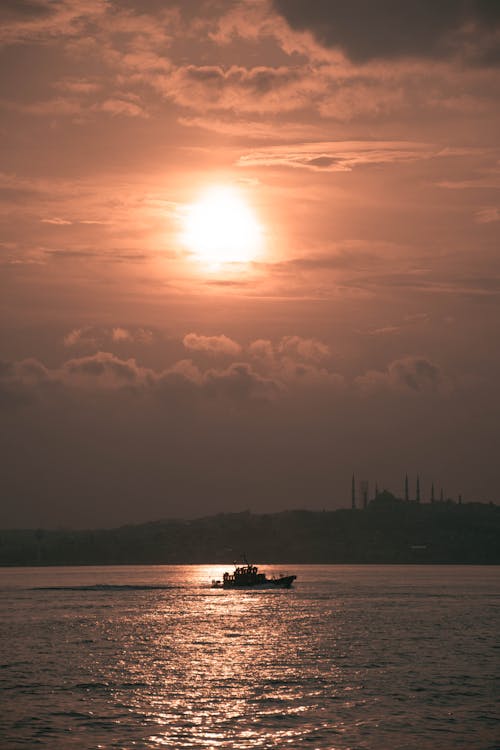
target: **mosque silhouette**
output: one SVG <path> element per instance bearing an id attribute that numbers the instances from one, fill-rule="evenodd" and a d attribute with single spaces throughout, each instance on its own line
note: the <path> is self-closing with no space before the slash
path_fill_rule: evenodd
<path id="1" fill-rule="evenodd" d="M 404 498 L 399 498 L 386 488 L 380 491 L 376 482 L 372 498 L 370 497 L 369 486 L 369 480 L 360 480 L 357 486 L 355 475 L 353 472 L 351 483 L 351 509 L 355 510 L 358 508 L 366 509 L 368 505 L 373 503 L 379 506 L 406 503 L 413 503 L 418 504 L 422 503 L 421 496 L 420 477 L 417 473 L 416 479 L 415 492 L 414 497 L 410 497 L 409 479 L 406 473 L 404 480 Z M 451 503 L 455 502 L 452 498 L 445 498 L 444 488 L 440 488 L 439 499 L 436 499 L 434 482 L 431 482 L 430 494 L 428 502 L 433 503 Z M 457 502 L 460 506 L 462 503 L 462 495 L 459 493 Z"/>

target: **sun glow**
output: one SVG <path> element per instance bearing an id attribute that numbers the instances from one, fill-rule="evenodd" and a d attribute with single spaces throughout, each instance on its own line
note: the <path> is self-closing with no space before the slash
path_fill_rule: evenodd
<path id="1" fill-rule="evenodd" d="M 248 204 L 235 188 L 227 187 L 213 187 L 201 196 L 199 200 L 188 208 L 184 221 L 183 242 L 200 262 L 212 267 L 218 267 L 223 264 L 243 264 L 254 260 L 260 252 L 262 245 L 262 229 Z"/>

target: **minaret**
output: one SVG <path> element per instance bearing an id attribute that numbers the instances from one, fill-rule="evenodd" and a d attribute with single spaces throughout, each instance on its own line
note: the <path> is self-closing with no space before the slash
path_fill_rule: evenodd
<path id="1" fill-rule="evenodd" d="M 375 486 L 374 498 L 376 498 L 378 495 L 379 493 L 378 484 L 376 481 Z"/>
<path id="2" fill-rule="evenodd" d="M 435 503 L 435 496 L 434 483 L 432 483 L 431 488 L 431 503 Z"/>
<path id="3" fill-rule="evenodd" d="M 420 503 L 420 484 L 419 475 L 417 475 L 416 484 L 416 502 L 419 503 Z"/>
<path id="4" fill-rule="evenodd" d="M 444 502 L 444 492 L 443 488 L 441 488 L 440 493 L 440 502 Z"/>
<path id="5" fill-rule="evenodd" d="M 356 508 L 355 486 L 355 479 L 354 472 L 352 476 L 351 495 L 351 508 L 354 509 Z"/>
<path id="6" fill-rule="evenodd" d="M 406 473 L 405 480 L 405 502 L 409 502 L 409 487 L 408 476 Z"/>

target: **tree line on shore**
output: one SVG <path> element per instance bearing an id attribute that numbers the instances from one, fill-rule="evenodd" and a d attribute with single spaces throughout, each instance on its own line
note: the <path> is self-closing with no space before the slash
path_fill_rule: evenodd
<path id="1" fill-rule="evenodd" d="M 265 514 L 245 512 L 220 514 L 192 520 L 174 519 L 100 530 L 0 530 L 0 565 L 69 565 L 230 563 L 241 560 L 243 553 L 257 563 L 408 563 L 500 564 L 500 506 L 482 503 L 421 505 L 396 503 L 388 505 L 371 503 L 366 510 L 307 511 L 299 510 Z"/>

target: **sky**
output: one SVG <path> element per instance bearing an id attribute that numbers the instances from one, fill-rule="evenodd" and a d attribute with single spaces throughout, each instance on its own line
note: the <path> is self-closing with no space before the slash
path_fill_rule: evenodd
<path id="1" fill-rule="evenodd" d="M 348 0 L 3 0 L 0 9 L 0 454 L 0 527 L 96 527 L 234 511 L 271 512 L 296 508 L 327 510 L 350 506 L 351 474 L 401 495 L 406 472 L 413 492 L 418 472 L 424 501 L 429 498 L 431 481 L 449 497 L 498 502 L 500 426 L 500 255 L 500 6 L 496 0 Z"/>

